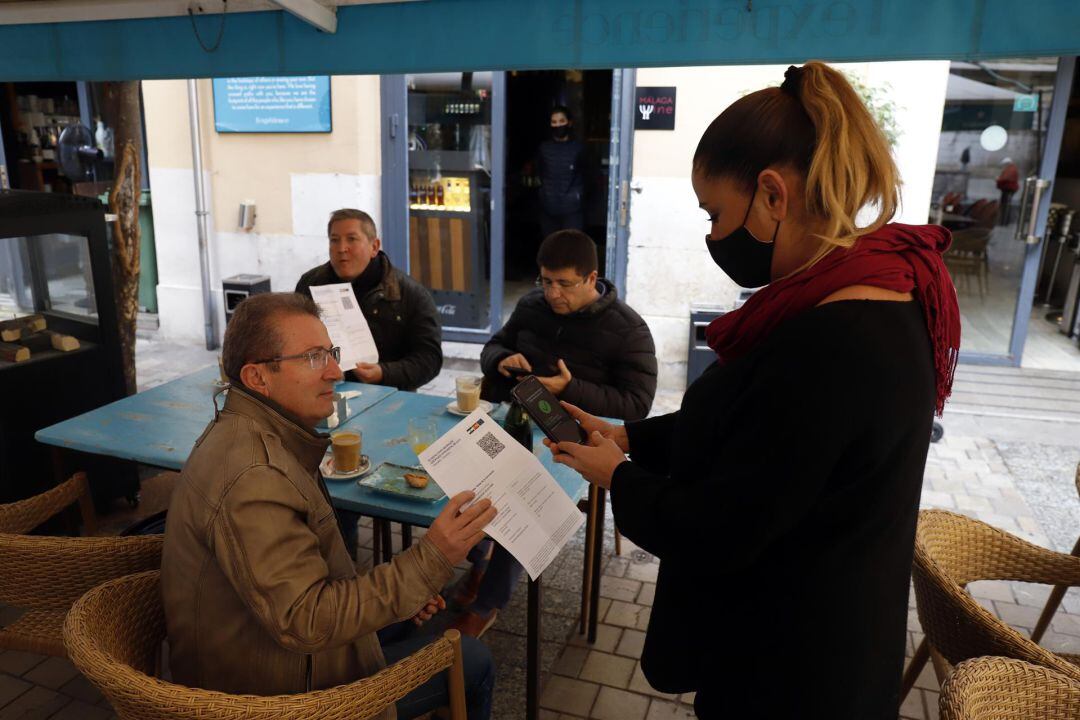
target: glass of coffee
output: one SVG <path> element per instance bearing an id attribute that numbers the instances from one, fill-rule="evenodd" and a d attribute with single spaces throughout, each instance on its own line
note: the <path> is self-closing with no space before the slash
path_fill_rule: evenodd
<path id="1" fill-rule="evenodd" d="M 347 473 L 355 471 L 360 468 L 362 444 L 362 432 L 358 429 L 344 429 L 331 434 L 331 441 L 334 469 L 336 473 Z"/>
<path id="2" fill-rule="evenodd" d="M 457 404 L 460 411 L 465 412 L 471 412 L 479 406 L 481 386 L 481 379 L 477 377 L 467 376 L 455 378 Z"/>

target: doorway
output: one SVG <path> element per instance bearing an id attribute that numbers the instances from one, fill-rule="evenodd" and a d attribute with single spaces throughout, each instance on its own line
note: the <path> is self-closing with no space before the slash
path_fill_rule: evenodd
<path id="1" fill-rule="evenodd" d="M 984 364 L 1020 365 L 1027 341 L 1031 355 L 1046 355 L 1044 344 L 1062 342 L 1042 327 L 1030 327 L 1039 316 L 1033 302 L 1041 260 L 1046 259 L 1050 190 L 1057 165 L 1075 58 L 1003 58 L 978 62 L 951 62 L 934 181 L 930 222 L 940 223 L 953 231 L 953 244 L 944 257 L 956 285 L 963 324 L 962 361 Z"/>
<path id="2" fill-rule="evenodd" d="M 608 213 L 608 163 L 611 147 L 612 70 L 508 71 L 506 83 L 506 121 L 505 259 L 502 322 L 507 320 L 521 297 L 533 289 L 538 270 L 535 259 L 540 244 L 544 237 L 541 195 L 543 180 L 539 157 L 542 144 L 553 142 L 550 121 L 553 108 L 566 108 L 571 122 L 567 142 L 580 144 L 580 167 L 576 168 L 583 190 L 581 205 L 581 229 L 597 243 L 600 277 L 606 277 L 605 259 Z"/>

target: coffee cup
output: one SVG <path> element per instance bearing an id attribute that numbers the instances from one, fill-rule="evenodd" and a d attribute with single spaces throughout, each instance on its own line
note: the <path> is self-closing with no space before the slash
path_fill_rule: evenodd
<path id="1" fill-rule="evenodd" d="M 355 472 L 360 466 L 362 445 L 362 432 L 357 429 L 347 429 L 336 432 L 331 435 L 331 445 L 333 457 L 334 470 L 339 473 Z"/>
<path id="2" fill-rule="evenodd" d="M 479 406 L 481 387 L 480 379 L 476 377 L 459 377 L 455 379 L 457 404 L 460 411 L 465 412 L 471 412 Z"/>

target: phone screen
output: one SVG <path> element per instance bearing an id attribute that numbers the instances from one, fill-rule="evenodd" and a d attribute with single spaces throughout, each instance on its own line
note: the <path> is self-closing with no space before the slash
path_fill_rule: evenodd
<path id="1" fill-rule="evenodd" d="M 555 442 L 573 442 L 582 443 L 587 440 L 586 434 L 578 424 L 561 405 L 555 396 L 543 386 L 535 376 L 529 376 L 520 381 L 511 391 L 512 396 L 519 402 L 548 438 Z"/>

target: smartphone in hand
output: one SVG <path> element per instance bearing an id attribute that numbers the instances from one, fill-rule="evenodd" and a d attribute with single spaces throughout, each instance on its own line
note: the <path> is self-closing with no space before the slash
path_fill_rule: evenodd
<path id="1" fill-rule="evenodd" d="M 587 434 L 562 406 L 557 399 L 535 376 L 529 375 L 521 380 L 511 391 L 511 395 L 525 410 L 532 419 L 552 442 L 568 442 L 585 443 L 588 438 Z"/>

